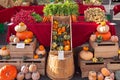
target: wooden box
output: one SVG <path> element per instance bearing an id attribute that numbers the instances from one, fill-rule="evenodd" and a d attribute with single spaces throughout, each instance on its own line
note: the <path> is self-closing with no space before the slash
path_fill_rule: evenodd
<path id="1" fill-rule="evenodd" d="M 71 17 L 69 16 L 54 16 L 53 15 L 52 20 L 51 27 L 52 25 L 51 30 L 51 34 L 52 32 L 51 37 L 51 41 L 50 50 L 50 54 L 58 54 L 58 51 L 64 51 L 64 54 L 68 54 L 72 53 L 72 33 L 71 28 L 72 30 L 71 25 Z M 68 42 L 69 40 L 70 48 L 70 49 L 65 51 L 64 49 L 65 45 L 64 46 L 64 41 L 67 41 L 65 38 L 66 35 L 68 39 L 69 36 Z M 60 33 L 59 35 L 59 30 L 62 30 L 63 27 L 65 27 L 65 31 Z M 55 24 L 55 20 L 57 23 L 58 21 L 58 25 L 57 28 L 54 27 L 54 25 L 57 25 L 57 24 Z M 54 48 L 53 49 L 53 44 L 55 43 L 58 45 Z M 57 34 L 53 34 L 56 32 L 57 32 Z M 56 36 L 57 40 L 55 40 L 55 38 Z M 62 45 L 62 49 L 60 49 L 61 47 Z M 64 40 L 61 40 L 62 39 Z"/>
<path id="2" fill-rule="evenodd" d="M 81 77 L 88 77 L 88 75 L 89 71 L 93 71 L 91 70 L 98 72 L 100 72 L 101 68 L 106 67 L 106 62 L 105 61 L 101 62 L 93 63 L 95 62 L 90 61 L 80 60 L 79 63 L 80 61 L 80 65 L 81 73 L 82 71 Z"/>
<path id="3" fill-rule="evenodd" d="M 36 39 L 34 38 L 32 42 L 28 44 L 27 45 L 26 43 L 24 48 L 16 48 L 16 45 L 18 44 L 11 42 L 9 44 L 9 48 L 10 52 L 22 52 L 20 53 L 25 52 L 33 52 L 35 50 L 36 46 Z"/>
<path id="4" fill-rule="evenodd" d="M 90 41 L 90 44 L 94 50 L 94 56 L 97 57 L 110 58 L 116 56 L 118 56 L 118 52 L 119 46 L 117 42 L 116 43 L 109 41 L 104 41 L 100 43 Z"/>

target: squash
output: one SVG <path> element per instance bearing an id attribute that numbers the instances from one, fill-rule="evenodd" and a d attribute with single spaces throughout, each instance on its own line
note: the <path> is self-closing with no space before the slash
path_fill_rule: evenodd
<path id="1" fill-rule="evenodd" d="M 24 40 L 25 45 L 26 44 L 30 44 L 28 43 L 32 42 L 32 39 L 28 38 Z"/>
<path id="2" fill-rule="evenodd" d="M 39 49 L 36 49 L 36 54 L 40 55 L 41 54 L 44 56 L 46 53 L 46 51 L 43 45 L 41 45 L 37 48 Z"/>
<path id="3" fill-rule="evenodd" d="M 22 32 L 17 32 L 16 35 L 20 40 L 24 40 L 28 38 L 31 38 L 29 39 L 33 38 L 33 32 L 29 31 L 24 31 Z"/>
<path id="4" fill-rule="evenodd" d="M 40 57 L 36 54 L 35 53 L 33 58 L 35 59 L 38 59 Z"/>
<path id="5" fill-rule="evenodd" d="M 97 76 L 97 80 L 104 80 L 104 77 L 102 73 L 100 72 L 98 72 Z"/>
<path id="6" fill-rule="evenodd" d="M 25 79 L 27 80 L 31 80 L 32 76 L 33 75 L 29 72 L 27 73 L 25 73 Z"/>
<path id="7" fill-rule="evenodd" d="M 89 71 L 88 75 L 88 79 L 91 80 L 97 80 L 97 73 L 94 71 Z"/>
<path id="8" fill-rule="evenodd" d="M 21 72 L 24 73 L 28 73 L 29 71 L 29 67 L 27 65 L 23 65 L 21 68 Z"/>
<path id="9" fill-rule="evenodd" d="M 111 76 L 106 76 L 104 80 L 115 80 L 110 77 Z"/>
<path id="10" fill-rule="evenodd" d="M 110 26 L 106 25 L 106 22 L 101 22 L 101 24 L 97 26 L 97 31 L 100 33 L 105 33 L 109 32 L 109 27 Z"/>
<path id="11" fill-rule="evenodd" d="M 113 42 L 118 42 L 118 36 L 113 35 L 113 37 L 112 35 L 110 40 Z"/>
<path id="12" fill-rule="evenodd" d="M 64 51 L 69 51 L 71 49 L 70 45 L 65 45 L 64 47 Z"/>
<path id="13" fill-rule="evenodd" d="M 6 46 L 3 46 L 0 50 L 0 55 L 2 56 L 6 56 L 10 55 L 10 51 L 8 50 Z"/>
<path id="14" fill-rule="evenodd" d="M 14 43 L 16 43 L 20 42 L 20 39 L 17 37 L 16 36 L 13 40 Z"/>
<path id="15" fill-rule="evenodd" d="M 29 68 L 29 72 L 33 72 L 37 71 L 37 65 L 33 63 L 31 64 L 30 64 Z"/>
<path id="16" fill-rule="evenodd" d="M 25 75 L 23 74 L 25 73 L 19 72 L 17 75 L 17 80 L 24 80 Z"/>
<path id="17" fill-rule="evenodd" d="M 14 27 L 16 28 L 14 28 L 16 32 L 22 32 L 26 30 L 27 28 L 27 26 L 22 22 L 20 23 L 19 24 Z"/>
<path id="18" fill-rule="evenodd" d="M 15 79 L 17 75 L 17 68 L 15 66 L 11 65 L 7 65 L 3 66 L 0 70 L 0 80 L 15 80 Z"/>
<path id="19" fill-rule="evenodd" d="M 97 32 L 96 33 L 95 32 L 96 36 L 100 36 L 98 35 L 102 36 L 102 38 L 104 41 L 109 40 L 110 40 L 111 36 L 111 33 L 109 32 L 105 33 L 101 33 Z"/>
<path id="20" fill-rule="evenodd" d="M 96 40 L 96 36 L 97 35 L 93 34 L 90 36 L 90 41 L 94 42 Z"/>
<path id="21" fill-rule="evenodd" d="M 105 76 L 110 76 L 111 72 L 106 68 L 104 67 L 102 68 L 101 69 L 101 73 Z"/>
<path id="22" fill-rule="evenodd" d="M 40 74 L 37 70 L 36 72 L 33 72 L 32 75 L 32 79 L 35 80 L 39 80 L 40 78 Z"/>
<path id="23" fill-rule="evenodd" d="M 11 35 L 9 38 L 9 41 L 12 42 L 13 42 L 13 41 L 16 36 L 15 35 Z"/>
<path id="24" fill-rule="evenodd" d="M 88 47 L 83 47 L 83 49 L 79 54 L 80 58 L 84 60 L 91 60 L 93 57 L 93 53 L 89 51 L 88 52 Z"/>

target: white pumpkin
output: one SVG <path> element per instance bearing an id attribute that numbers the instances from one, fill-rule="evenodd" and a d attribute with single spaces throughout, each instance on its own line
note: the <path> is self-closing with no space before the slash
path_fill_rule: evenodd
<path id="1" fill-rule="evenodd" d="M 7 46 L 5 46 L 1 48 L 0 51 L 0 55 L 2 56 L 6 56 L 10 55 L 10 51 L 5 47 Z"/>
<path id="2" fill-rule="evenodd" d="M 18 24 L 20 25 L 16 25 L 14 29 L 15 29 L 16 32 L 22 32 L 26 30 L 27 28 L 27 26 L 22 22 L 20 23 Z"/>
<path id="3" fill-rule="evenodd" d="M 17 80 L 24 80 L 24 76 L 25 78 L 24 73 L 20 72 L 19 72 L 17 75 Z"/>
<path id="4" fill-rule="evenodd" d="M 13 41 L 16 36 L 15 35 L 11 35 L 9 38 L 9 41 L 12 42 L 13 42 Z"/>
<path id="5" fill-rule="evenodd" d="M 113 37 L 112 35 L 110 40 L 113 42 L 118 42 L 118 36 L 113 35 Z"/>
<path id="6" fill-rule="evenodd" d="M 97 30 L 99 33 L 105 33 L 109 32 L 109 26 L 108 25 L 102 26 L 103 25 L 98 25 Z"/>
<path id="7" fill-rule="evenodd" d="M 107 77 L 106 76 L 104 80 L 115 80 L 111 78 L 113 77 L 108 76 Z"/>
<path id="8" fill-rule="evenodd" d="M 21 68 L 21 72 L 26 73 L 30 72 L 29 71 L 29 69 L 27 65 L 23 65 Z"/>
<path id="9" fill-rule="evenodd" d="M 33 72 L 37 71 L 37 65 L 33 63 L 31 64 L 30 64 L 29 68 L 29 72 Z"/>
<path id="10" fill-rule="evenodd" d="M 90 41 L 94 41 L 93 42 L 96 40 L 96 35 L 94 34 L 93 33 L 90 37 Z"/>
<path id="11" fill-rule="evenodd" d="M 20 39 L 17 37 L 16 36 L 13 40 L 14 43 L 16 43 L 20 42 Z"/>
<path id="12" fill-rule="evenodd" d="M 30 80 L 32 78 L 32 74 L 29 72 L 27 73 L 25 73 L 25 78 L 26 80 Z"/>
<path id="13" fill-rule="evenodd" d="M 35 80 L 39 80 L 40 78 L 40 74 L 37 70 L 36 72 L 33 72 L 32 75 L 32 79 Z"/>

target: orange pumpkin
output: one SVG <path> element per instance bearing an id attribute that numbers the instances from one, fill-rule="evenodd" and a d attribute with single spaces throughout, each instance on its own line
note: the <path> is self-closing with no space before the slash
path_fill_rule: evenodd
<path id="1" fill-rule="evenodd" d="M 102 73 L 100 72 L 98 72 L 97 79 L 100 80 L 104 80 L 104 77 Z"/>
<path id="2" fill-rule="evenodd" d="M 36 53 L 33 58 L 36 59 L 40 58 L 39 57 Z"/>
<path id="3" fill-rule="evenodd" d="M 17 75 L 17 70 L 15 66 L 11 65 L 7 65 L 3 66 L 0 70 L 0 80 L 15 80 L 15 79 Z"/>
<path id="4" fill-rule="evenodd" d="M 65 45 L 64 47 L 64 51 L 69 51 L 71 49 L 70 46 L 71 45 Z"/>
<path id="5" fill-rule="evenodd" d="M 110 76 L 111 72 L 106 68 L 105 67 L 101 69 L 101 73 L 105 76 Z"/>
<path id="6" fill-rule="evenodd" d="M 88 79 L 91 80 L 97 80 L 97 73 L 94 71 L 89 71 L 88 75 Z"/>
<path id="7" fill-rule="evenodd" d="M 16 35 L 20 40 L 24 40 L 28 38 L 33 38 L 33 32 L 29 31 L 25 31 L 23 32 L 17 32 Z"/>
<path id="8" fill-rule="evenodd" d="M 102 39 L 105 40 L 103 41 L 110 40 L 111 37 L 111 33 L 110 32 L 104 33 L 102 33 L 96 32 L 96 36 L 100 36 L 98 35 L 102 36 Z"/>

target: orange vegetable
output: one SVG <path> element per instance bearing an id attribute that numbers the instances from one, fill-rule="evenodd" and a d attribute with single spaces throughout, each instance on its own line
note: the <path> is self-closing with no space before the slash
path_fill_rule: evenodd
<path id="1" fill-rule="evenodd" d="M 36 53 L 34 56 L 34 59 L 38 59 L 39 57 Z"/>
<path id="2" fill-rule="evenodd" d="M 0 49 L 2 50 L 6 50 L 7 49 L 6 46 L 4 46 Z"/>
<path id="3" fill-rule="evenodd" d="M 39 48 L 40 51 L 43 51 L 45 49 L 43 45 L 40 45 Z"/>
<path id="4" fill-rule="evenodd" d="M 84 51 L 88 51 L 89 50 L 88 46 L 84 46 L 83 49 Z"/>
<path id="5" fill-rule="evenodd" d="M 105 76 L 110 76 L 111 72 L 110 74 L 110 71 L 106 68 L 105 67 L 101 69 L 101 73 Z"/>
<path id="6" fill-rule="evenodd" d="M 70 49 L 70 45 L 65 45 L 64 47 L 64 51 L 69 51 Z"/>

